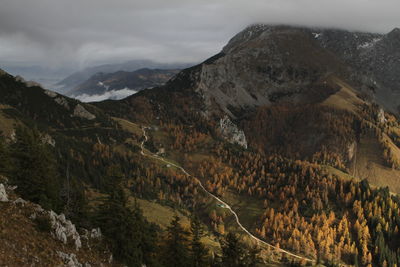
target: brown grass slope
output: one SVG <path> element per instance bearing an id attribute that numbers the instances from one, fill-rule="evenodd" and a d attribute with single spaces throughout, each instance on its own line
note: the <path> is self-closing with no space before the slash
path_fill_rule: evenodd
<path id="1" fill-rule="evenodd" d="M 119 266 L 109 263 L 110 253 L 105 250 L 102 244 L 96 244 L 84 242 L 81 250 L 76 250 L 74 244 L 65 244 L 53 238 L 50 232 L 39 230 L 35 221 L 29 217 L 34 213 L 35 204 L 28 202 L 24 205 L 12 203 L 18 197 L 14 194 L 9 194 L 10 202 L 0 202 L 0 266 L 64 266 L 65 262 L 57 255 L 57 251 L 69 254 L 74 253 L 81 264 L 87 263 L 93 266 Z"/>

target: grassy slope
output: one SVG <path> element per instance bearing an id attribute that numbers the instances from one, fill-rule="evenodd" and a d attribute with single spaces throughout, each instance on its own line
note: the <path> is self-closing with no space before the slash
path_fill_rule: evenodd
<path id="1" fill-rule="evenodd" d="M 345 110 L 356 113 L 360 104 L 366 103 L 358 97 L 355 89 L 348 84 L 342 81 L 335 77 L 330 77 L 327 82 L 330 84 L 338 86 L 341 88 L 340 90 L 326 99 L 322 104 L 323 105 L 329 106 Z"/>
<path id="2" fill-rule="evenodd" d="M 385 165 L 382 158 L 382 150 L 376 138 L 373 134 L 369 134 L 361 138 L 360 142 L 357 149 L 357 154 L 350 167 L 350 171 L 352 175 L 361 179 L 366 178 L 372 184 L 379 187 L 389 186 L 391 192 L 400 193 L 400 171 L 387 167 Z"/>
<path id="3" fill-rule="evenodd" d="M 350 175 L 359 179 L 363 179 L 365 178 L 373 185 L 380 187 L 390 186 L 389 187 L 392 192 L 400 193 L 400 171 L 386 167 L 383 158 L 383 151 L 375 135 L 370 133 L 362 137 L 357 147 L 357 152 L 355 157 L 350 164 Z M 335 83 L 341 87 L 339 91 L 328 98 L 321 104 L 357 113 L 359 105 L 366 103 L 358 97 L 354 88 L 342 81 L 336 78 L 331 78 L 329 81 Z M 393 152 L 397 158 L 400 158 L 400 150 L 392 141 L 388 135 L 384 134 L 384 139 L 388 141 Z M 394 127 L 392 131 L 396 132 L 400 130 Z"/>

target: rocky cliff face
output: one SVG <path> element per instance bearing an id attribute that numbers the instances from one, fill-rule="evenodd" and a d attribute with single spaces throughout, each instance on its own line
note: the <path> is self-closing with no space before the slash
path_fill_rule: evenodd
<path id="1" fill-rule="evenodd" d="M 220 126 L 220 119 L 226 116 L 240 125 L 260 107 L 284 106 L 289 111 L 297 106 L 322 105 L 355 113 L 363 103 L 376 102 L 387 110 L 395 112 L 400 102 L 400 98 L 396 96 L 400 87 L 400 76 L 396 74 L 400 65 L 399 29 L 385 35 L 381 34 L 352 32 L 340 30 L 304 28 L 287 26 L 253 25 L 234 36 L 219 54 L 194 67 L 183 70 L 164 86 L 140 92 L 124 100 L 100 105 L 105 110 L 120 110 L 112 115 L 148 122 L 157 119 L 175 120 L 188 124 L 195 124 L 199 117 L 211 120 Z M 303 131 L 317 136 L 320 132 L 312 125 Z M 146 118 L 137 116 L 145 110 Z M 315 121 L 315 126 L 325 122 Z M 247 133 L 247 141 L 252 140 Z"/>
<path id="2" fill-rule="evenodd" d="M 271 27 L 264 25 L 256 25 L 246 29 L 234 37 L 224 48 L 220 54 L 202 64 L 195 90 L 203 96 L 208 112 L 214 112 L 220 110 L 232 117 L 237 117 L 240 110 L 257 106 L 266 105 L 277 102 L 312 102 L 316 100 L 316 94 L 311 95 L 312 90 L 320 88 L 323 84 L 323 79 L 331 73 L 336 73 L 343 76 L 347 74 L 345 65 L 325 49 L 318 45 L 311 33 L 301 29 L 286 27 Z M 323 96 L 329 94 L 330 89 L 319 92 Z"/>
<path id="3" fill-rule="evenodd" d="M 319 102 L 335 92 L 337 88 L 329 87 L 326 81 L 328 77 L 333 75 L 352 84 L 358 90 L 371 96 L 374 100 L 387 109 L 396 112 L 400 101 L 398 97 L 400 85 L 400 49 L 400 30 L 396 29 L 386 35 L 371 33 L 352 32 L 341 30 L 315 29 L 284 26 L 254 25 L 247 28 L 232 38 L 219 54 L 192 69 L 184 71 L 174 80 L 169 84 L 169 88 L 180 88 L 182 83 L 180 78 L 185 77 L 192 90 L 201 96 L 204 106 L 203 112 L 208 116 L 221 112 L 232 118 L 240 117 L 242 111 L 256 106 L 269 105 L 279 102 L 300 103 L 308 103 Z"/>

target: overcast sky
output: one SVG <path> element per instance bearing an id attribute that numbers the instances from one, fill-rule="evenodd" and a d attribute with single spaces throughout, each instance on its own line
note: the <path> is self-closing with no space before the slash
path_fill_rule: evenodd
<path id="1" fill-rule="evenodd" d="M 165 62 L 193 62 L 203 60 L 218 52 L 231 37 L 246 26 L 253 23 L 280 23 L 343 28 L 384 33 L 400 25 L 400 0 L 213 0 L 0 0 L 0 64 L 15 64 L 38 65 L 48 67 L 72 66 L 77 68 L 100 63 L 124 61 L 134 59 L 149 59 Z"/>

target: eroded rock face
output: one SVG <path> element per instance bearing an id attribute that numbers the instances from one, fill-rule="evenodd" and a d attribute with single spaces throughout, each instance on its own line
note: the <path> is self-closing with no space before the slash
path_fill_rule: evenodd
<path id="1" fill-rule="evenodd" d="M 58 96 L 58 94 L 56 92 L 45 89 L 44 92 L 45 94 L 52 98 L 54 98 Z"/>
<path id="2" fill-rule="evenodd" d="M 41 139 L 42 139 L 41 141 L 46 144 L 48 144 L 54 147 L 55 147 L 56 143 L 56 142 L 49 134 L 46 134 L 42 135 Z"/>
<path id="3" fill-rule="evenodd" d="M 90 238 L 95 239 L 100 239 L 102 238 L 102 234 L 100 228 L 94 228 L 96 229 L 92 229 L 90 233 Z"/>
<path id="4" fill-rule="evenodd" d="M 353 159 L 357 150 L 357 144 L 358 143 L 354 142 L 349 146 L 347 153 L 348 159 L 351 160 Z"/>
<path id="5" fill-rule="evenodd" d="M 66 244 L 69 238 L 70 238 L 74 241 L 75 247 L 78 251 L 82 246 L 80 236 L 76 229 L 74 224 L 69 220 L 66 219 L 64 214 L 57 215 L 54 211 L 49 211 L 49 216 L 52 228 L 54 230 L 53 234 L 55 238 Z"/>
<path id="6" fill-rule="evenodd" d="M 62 259 L 65 265 L 65 266 L 72 267 L 83 267 L 83 265 L 78 261 L 77 256 L 73 253 L 69 254 L 59 251 L 57 251 L 57 255 Z M 86 263 L 85 266 L 86 267 Z"/>
<path id="7" fill-rule="evenodd" d="M 82 118 L 90 120 L 92 120 L 96 118 L 96 116 L 86 110 L 82 105 L 78 104 L 75 108 L 73 114 L 73 116 Z"/>
<path id="8" fill-rule="evenodd" d="M 385 114 L 383 109 L 381 108 L 380 108 L 376 116 L 378 121 L 378 122 L 382 124 L 386 122 Z"/>
<path id="9" fill-rule="evenodd" d="M 0 184 L 0 202 L 6 202 L 10 201 L 8 200 L 8 196 L 6 192 L 5 187 L 3 184 Z"/>
<path id="10" fill-rule="evenodd" d="M 238 128 L 229 118 L 228 116 L 223 117 L 225 118 L 220 119 L 220 121 L 219 125 L 222 136 L 229 142 L 233 144 L 237 144 L 247 149 L 247 142 L 246 137 L 243 131 Z"/>
<path id="11" fill-rule="evenodd" d="M 207 115 L 223 112 L 231 118 L 238 118 L 238 111 L 279 102 L 307 103 L 315 101 L 315 96 L 319 94 L 330 94 L 330 90 L 326 89 L 322 80 L 330 73 L 335 73 L 339 75 L 346 72 L 347 68 L 342 62 L 327 50 L 318 45 L 310 31 L 291 27 L 272 27 L 265 25 L 255 25 L 248 28 L 236 35 L 223 49 L 220 53 L 203 63 L 198 71 L 194 72 L 190 79 L 196 82 L 194 89 L 203 99 Z"/>
<path id="12" fill-rule="evenodd" d="M 16 77 L 15 75 L 15 80 L 23 83 L 28 87 L 33 87 L 35 86 L 43 88 L 42 87 L 42 85 L 34 81 L 27 81 L 22 77 L 18 75 Z"/>
<path id="13" fill-rule="evenodd" d="M 27 201 L 25 201 L 25 200 L 21 198 L 18 198 L 12 202 L 16 205 L 22 206 L 22 207 L 26 205 Z"/>
<path id="14" fill-rule="evenodd" d="M 70 108 L 68 102 L 64 97 L 60 96 L 58 98 L 57 96 L 54 100 L 56 103 L 64 107 L 69 110 Z"/>

